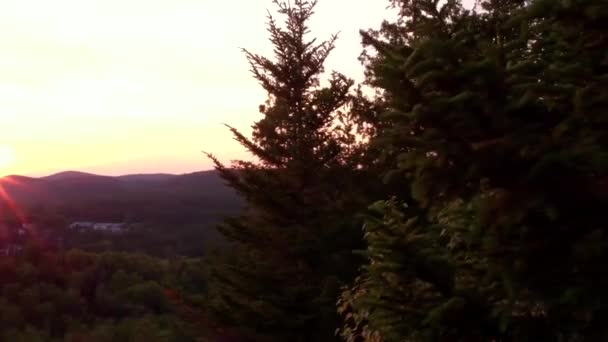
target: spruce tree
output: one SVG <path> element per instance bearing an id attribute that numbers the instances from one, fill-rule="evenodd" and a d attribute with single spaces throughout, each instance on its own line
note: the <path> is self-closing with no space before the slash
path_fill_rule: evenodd
<path id="1" fill-rule="evenodd" d="M 268 94 L 268 100 L 258 108 L 263 117 L 254 124 L 252 137 L 246 136 L 234 128 L 230 128 L 236 140 L 255 157 L 255 161 L 237 161 L 226 167 L 211 155 L 221 176 L 246 199 L 246 208 L 241 216 L 227 221 L 219 230 L 232 242 L 232 255 L 223 257 L 223 264 L 216 268 L 212 284 L 215 314 L 229 324 L 240 327 L 248 334 L 277 341 L 334 341 L 338 320 L 335 305 L 340 287 L 353 277 L 360 259 L 352 254 L 352 250 L 361 247 L 362 238 L 356 213 L 368 204 L 360 189 L 366 172 L 361 163 L 363 146 L 354 134 L 353 123 L 346 109 L 352 98 L 351 89 L 353 81 L 334 71 L 323 81 L 324 62 L 334 47 L 336 36 L 322 42 L 308 38 L 307 22 L 313 14 L 316 1 L 296 0 L 292 2 L 275 1 L 279 14 L 285 18 L 282 24 L 269 15 L 268 30 L 274 49 L 274 58 L 269 58 L 244 50 L 253 75 Z"/>
<path id="2" fill-rule="evenodd" d="M 371 84 L 383 90 L 387 108 L 376 143 L 395 164 L 385 176 L 408 179 L 410 194 L 373 205 L 365 228 L 369 262 L 352 288 L 344 293 L 339 307 L 347 319 L 341 334 L 349 340 L 384 341 L 539 341 L 605 340 L 608 336 L 606 325 L 605 264 L 608 260 L 608 228 L 601 214 L 608 203 L 606 180 L 608 168 L 608 83 L 608 42 L 607 29 L 608 5 L 604 0 L 553 1 L 495 0 L 478 1 L 478 11 L 467 11 L 458 1 L 406 0 L 394 1 L 403 18 L 397 23 L 385 23 L 380 31 L 363 32 L 364 42 L 374 51 L 366 61 Z"/>

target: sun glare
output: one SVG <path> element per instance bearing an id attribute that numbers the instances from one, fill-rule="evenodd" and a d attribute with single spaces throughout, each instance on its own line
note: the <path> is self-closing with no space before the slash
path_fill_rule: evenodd
<path id="1" fill-rule="evenodd" d="M 7 146 L 0 146 L 0 173 L 3 173 L 3 171 L 14 163 L 15 159 L 15 154 L 13 149 Z"/>

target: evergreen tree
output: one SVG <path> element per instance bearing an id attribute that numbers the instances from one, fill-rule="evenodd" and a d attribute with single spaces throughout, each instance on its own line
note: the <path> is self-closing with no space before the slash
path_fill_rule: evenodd
<path id="1" fill-rule="evenodd" d="M 214 159 L 217 168 L 224 179 L 246 199 L 246 208 L 242 216 L 229 220 L 221 228 L 222 233 L 235 244 L 232 255 L 224 257 L 223 266 L 217 267 L 210 291 L 215 293 L 214 307 L 216 314 L 230 324 L 242 327 L 247 333 L 278 341 L 334 341 L 338 322 L 335 304 L 341 286 L 352 279 L 360 262 L 351 250 L 361 247 L 362 239 L 359 220 L 354 214 L 369 203 L 363 194 L 366 171 L 362 164 L 364 144 L 358 139 L 347 107 L 352 98 L 351 89 L 353 81 L 336 72 L 331 73 L 325 86 L 321 86 L 325 60 L 333 49 L 336 36 L 320 43 L 308 38 L 307 22 L 313 14 L 316 1 L 297 0 L 292 2 L 274 1 L 285 20 L 283 26 L 269 15 L 268 30 L 275 54 L 274 60 L 245 50 L 253 75 L 268 93 L 268 100 L 259 108 L 263 118 L 254 124 L 252 138 L 247 137 L 235 129 L 230 128 L 236 140 L 255 156 L 256 161 L 236 161 L 230 168 Z"/>
<path id="2" fill-rule="evenodd" d="M 369 262 L 352 288 L 344 293 L 339 307 L 348 321 L 341 334 L 349 340 L 384 341 L 422 340 L 477 341 L 549 341 L 606 340 L 605 265 L 608 258 L 608 232 L 601 210 L 607 206 L 608 124 L 608 54 L 608 4 L 602 0 L 554 1 L 494 0 L 478 1 L 478 11 L 466 11 L 458 1 L 404 0 L 391 2 L 401 11 L 401 21 L 383 24 L 382 30 L 363 32 L 364 42 L 374 51 L 366 61 L 371 83 L 383 90 L 387 107 L 376 142 L 394 164 L 386 176 L 408 179 L 410 195 L 375 204 L 365 227 Z"/>

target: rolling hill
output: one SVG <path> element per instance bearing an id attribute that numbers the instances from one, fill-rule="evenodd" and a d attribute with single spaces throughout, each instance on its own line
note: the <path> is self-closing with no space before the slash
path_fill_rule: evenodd
<path id="1" fill-rule="evenodd" d="M 40 178 L 34 178 L 15 175 L 0 178 L 0 205 L 6 208 L 17 208 L 27 217 L 33 220 L 44 213 L 51 213 L 68 220 L 132 221 L 162 223 L 207 223 L 217 221 L 221 217 L 239 212 L 242 203 L 234 191 L 226 186 L 215 171 L 204 171 L 181 175 L 161 174 L 141 174 L 112 177 L 73 171 L 67 171 Z"/>

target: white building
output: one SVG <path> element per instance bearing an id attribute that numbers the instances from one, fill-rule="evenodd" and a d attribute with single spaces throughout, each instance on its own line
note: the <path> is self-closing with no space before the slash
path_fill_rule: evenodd
<path id="1" fill-rule="evenodd" d="M 75 222 L 70 224 L 69 228 L 75 230 L 101 231 L 115 233 L 122 232 L 126 230 L 126 224 L 122 223 L 110 223 L 88 222 Z"/>

